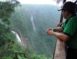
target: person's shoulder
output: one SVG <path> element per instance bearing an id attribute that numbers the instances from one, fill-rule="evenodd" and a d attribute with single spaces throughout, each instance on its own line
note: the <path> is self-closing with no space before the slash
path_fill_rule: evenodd
<path id="1" fill-rule="evenodd" d="M 76 15 L 72 17 L 70 18 L 72 19 L 76 19 L 77 21 L 77 15 Z"/>
<path id="2" fill-rule="evenodd" d="M 75 23 L 76 22 L 77 24 L 77 15 L 74 16 L 70 18 L 70 22 L 74 22 Z"/>
<path id="3" fill-rule="evenodd" d="M 76 15 L 73 17 L 77 17 L 77 13 Z"/>

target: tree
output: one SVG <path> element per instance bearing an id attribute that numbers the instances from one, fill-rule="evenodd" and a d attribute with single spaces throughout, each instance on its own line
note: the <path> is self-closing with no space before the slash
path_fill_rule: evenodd
<path id="1" fill-rule="evenodd" d="M 10 1 L 0 2 L 0 46 L 4 45 L 4 44 L 10 40 L 11 40 L 10 33 L 10 26 L 9 28 L 10 23 L 10 19 L 9 19 L 11 15 L 14 11 L 14 9 L 17 5 L 18 7 L 19 2 L 15 0 L 11 1 L 13 0 Z"/>

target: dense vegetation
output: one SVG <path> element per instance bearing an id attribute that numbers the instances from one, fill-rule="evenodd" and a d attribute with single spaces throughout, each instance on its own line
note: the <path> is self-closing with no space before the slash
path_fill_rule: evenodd
<path id="1" fill-rule="evenodd" d="M 15 8 L 15 11 L 12 15 L 10 19 L 11 19 L 11 27 L 10 25 L 11 29 L 12 30 L 13 30 L 19 33 L 20 32 L 21 32 L 23 36 L 27 39 L 28 44 L 28 48 L 29 48 L 31 54 L 36 54 L 38 57 L 38 53 L 40 57 L 40 55 L 45 55 L 47 57 L 52 57 L 53 55 L 55 45 L 56 39 L 55 37 L 47 35 L 46 32 L 47 29 L 52 27 L 55 28 L 57 23 L 59 22 L 60 14 L 60 12 L 58 12 L 59 7 L 58 6 L 50 5 L 30 5 L 32 4 L 29 5 L 25 4 L 27 5 L 22 5 Z M 33 21 L 31 20 L 32 18 L 33 16 Z M 34 27 L 33 25 L 34 22 Z M 35 30 L 34 28 L 35 26 Z M 40 59 L 39 57 L 38 59 Z"/>
<path id="2" fill-rule="evenodd" d="M 18 7 L 19 3 L 19 2 L 15 0 L 8 1 L 8 0 L 6 1 L 8 2 L 0 2 L 0 59 L 51 59 L 53 55 L 55 44 L 56 42 L 56 38 L 52 36 L 47 35 L 46 32 L 47 29 L 52 27 L 55 28 L 57 23 L 59 22 L 60 12 L 57 11 L 59 7 L 58 6 L 50 5 L 26 5 L 28 4 L 19 6 Z M 13 31 L 18 32 L 16 33 L 23 35 L 21 36 L 26 37 L 23 39 L 27 41 L 27 47 L 25 47 L 19 43 L 16 37 L 11 31 Z"/>
<path id="3" fill-rule="evenodd" d="M 10 1 L 2 2 L 0 2 L 0 59 L 13 59 L 14 55 L 10 54 L 13 52 L 18 52 L 16 51 L 20 52 L 19 51 L 23 51 L 23 49 L 19 43 L 18 44 L 17 40 L 14 39 L 16 39 L 15 35 L 12 34 L 10 28 L 10 17 L 13 12 L 14 12 L 14 8 L 19 5 L 19 2 L 15 0 L 14 1 L 12 0 L 13 1 L 8 2 Z M 17 49 L 20 47 L 21 47 L 20 50 Z M 14 2 L 16 3 L 11 3 Z"/>

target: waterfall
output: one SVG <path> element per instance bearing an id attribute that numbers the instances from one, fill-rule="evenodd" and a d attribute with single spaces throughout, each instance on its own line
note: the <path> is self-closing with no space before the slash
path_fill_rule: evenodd
<path id="1" fill-rule="evenodd" d="M 19 43 L 25 47 L 27 47 L 27 43 L 26 40 L 22 35 L 21 33 L 20 36 L 19 36 L 17 32 L 13 31 L 10 31 L 14 34 L 15 34 L 16 37 Z"/>
<path id="2" fill-rule="evenodd" d="M 19 36 L 15 31 L 11 31 L 12 33 L 16 35 L 16 37 L 21 44 L 21 40 Z"/>
<path id="3" fill-rule="evenodd" d="M 36 31 L 35 25 L 34 22 L 33 16 L 31 16 L 31 20 L 34 32 L 35 31 Z"/>

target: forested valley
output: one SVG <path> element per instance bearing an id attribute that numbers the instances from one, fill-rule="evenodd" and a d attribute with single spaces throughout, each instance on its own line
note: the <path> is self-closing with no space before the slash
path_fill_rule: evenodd
<path id="1" fill-rule="evenodd" d="M 17 6 L 14 9 L 14 11 L 9 18 L 10 25 L 8 25 L 9 29 L 9 33 L 7 35 L 5 32 L 6 36 L 9 35 L 7 36 L 11 39 L 8 40 L 4 39 L 7 41 L 1 41 L 3 42 L 7 42 L 1 46 L 0 53 L 1 51 L 0 56 L 0 58 L 5 59 L 13 59 L 16 55 L 13 54 L 19 53 L 23 53 L 21 54 L 17 54 L 18 59 L 29 59 L 27 58 L 34 59 L 52 59 L 55 47 L 56 42 L 56 38 L 53 36 L 48 35 L 46 32 L 47 29 L 51 28 L 55 28 L 58 26 L 55 26 L 59 23 L 60 17 L 60 11 L 57 10 L 61 7 L 54 5 L 47 5 L 31 4 L 25 4 Z M 19 43 L 16 37 L 12 32 L 11 34 L 11 31 L 15 31 L 21 38 L 21 36 L 24 38 L 25 43 L 24 41 L 21 45 L 21 42 Z M 24 54 L 25 52 L 25 58 L 24 56 L 23 52 Z M 5 23 L 6 27 L 8 26 Z M 2 24 L 4 23 L 2 22 L 1 22 Z M 25 45 L 22 45 L 23 44 Z M 7 51 L 4 51 L 5 50 Z"/>

